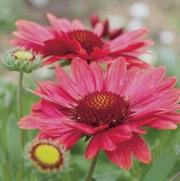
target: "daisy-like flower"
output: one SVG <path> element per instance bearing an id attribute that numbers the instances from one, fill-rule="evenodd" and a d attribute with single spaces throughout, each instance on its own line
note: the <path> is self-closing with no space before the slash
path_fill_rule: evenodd
<path id="1" fill-rule="evenodd" d="M 33 106 L 31 114 L 23 118 L 19 123 L 20 128 L 25 129 L 37 129 L 45 135 L 59 140 L 69 147 L 73 146 L 79 139 L 85 136 L 89 141 L 85 155 L 87 159 L 91 159 L 97 155 L 100 150 L 104 151 L 109 159 L 118 166 L 125 169 L 131 168 L 132 164 L 132 156 L 134 156 L 140 161 L 147 164 L 151 161 L 151 153 L 149 148 L 142 137 L 146 132 L 142 127 L 149 127 L 157 129 L 175 129 L 180 121 L 180 115 L 176 112 L 179 108 L 178 102 L 180 90 L 173 87 L 176 82 L 175 78 L 169 78 L 165 77 L 165 70 L 163 67 L 155 69 L 149 69 L 145 71 L 136 67 L 127 68 L 127 62 L 117 60 L 108 65 L 106 70 L 102 69 L 99 64 L 94 62 L 89 65 L 86 62 L 73 60 L 72 65 L 71 76 L 68 76 L 61 67 L 56 67 L 57 82 L 48 82 L 40 83 L 38 88 L 34 93 L 42 98 L 39 103 Z"/>
<path id="2" fill-rule="evenodd" d="M 64 146 L 55 141 L 54 141 L 47 139 L 39 139 L 41 140 L 36 139 L 35 140 L 28 144 L 27 149 L 28 158 L 39 170 L 43 172 L 47 172 L 62 171 L 67 165 L 69 156 L 69 152 L 66 150 Z"/>
<path id="3" fill-rule="evenodd" d="M 24 20 L 20 20 L 16 22 L 17 31 L 13 33 L 16 37 L 12 42 L 15 45 L 26 47 L 28 49 L 32 49 L 36 52 L 43 54 L 48 59 L 44 62 L 47 64 L 63 59 L 71 59 L 77 57 L 86 60 L 88 63 L 94 61 L 107 60 L 115 58 L 120 56 L 125 57 L 127 61 L 134 65 L 134 64 L 141 67 L 145 67 L 148 65 L 143 62 L 135 60 L 135 57 L 137 57 L 141 54 L 146 52 L 147 48 L 152 44 L 152 40 L 144 40 L 144 36 L 148 33 L 146 29 L 141 29 L 134 31 L 125 33 L 121 35 L 110 41 L 106 41 L 102 38 L 102 34 L 104 30 L 104 26 L 102 22 L 97 23 L 95 27 L 92 31 L 84 27 L 84 25 L 78 20 L 70 21 L 66 19 L 60 19 L 49 13 L 48 12 L 47 17 L 51 25 L 50 27 L 45 27 L 33 22 Z"/>
<path id="4" fill-rule="evenodd" d="M 102 30 L 100 36 L 108 39 L 112 40 L 119 36 L 120 34 L 121 36 L 124 32 L 124 28 L 121 28 L 111 29 L 109 19 L 101 20 L 97 14 L 92 14 L 90 18 L 90 20 L 92 27 L 96 29 L 101 23 L 102 28 L 103 26 L 103 32 Z"/>

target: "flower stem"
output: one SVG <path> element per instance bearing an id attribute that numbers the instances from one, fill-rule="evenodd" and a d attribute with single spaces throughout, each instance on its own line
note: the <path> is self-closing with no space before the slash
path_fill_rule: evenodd
<path id="1" fill-rule="evenodd" d="M 171 181 L 179 181 L 180 179 L 180 170 L 179 172 L 177 172 L 175 176 L 172 176 L 174 177 L 169 180 Z"/>
<path id="2" fill-rule="evenodd" d="M 86 181 L 91 181 L 93 173 L 95 169 L 97 161 L 98 155 L 98 153 L 93 159 L 90 166 L 87 176 L 85 180 Z"/>
<path id="3" fill-rule="evenodd" d="M 22 89 L 23 85 L 22 87 L 23 83 L 23 72 L 20 72 L 19 75 L 19 77 L 17 89 L 17 101 L 18 117 L 18 121 L 22 116 L 22 97 L 23 87 Z M 23 181 L 24 179 L 24 167 L 23 158 L 22 156 L 20 163 L 20 181 Z M 21 153 L 23 156 L 24 144 L 24 132 L 21 128 L 20 133 L 20 139 L 21 149 Z"/>

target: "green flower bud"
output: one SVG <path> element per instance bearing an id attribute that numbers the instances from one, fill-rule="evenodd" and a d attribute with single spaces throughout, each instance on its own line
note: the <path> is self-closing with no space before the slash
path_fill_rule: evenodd
<path id="1" fill-rule="evenodd" d="M 10 71 L 18 71 L 22 72 L 29 73 L 36 69 L 38 69 L 41 65 L 42 59 L 41 55 L 37 54 L 36 54 L 30 50 L 26 50 L 21 48 L 13 48 L 13 49 L 6 51 L 4 55 L 3 60 L 1 62 L 1 66 Z"/>

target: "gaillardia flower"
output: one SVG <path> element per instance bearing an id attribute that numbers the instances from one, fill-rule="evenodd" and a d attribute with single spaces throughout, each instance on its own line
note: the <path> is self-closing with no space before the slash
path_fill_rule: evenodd
<path id="1" fill-rule="evenodd" d="M 37 54 L 30 50 L 26 50 L 22 48 L 13 48 L 13 49 L 6 51 L 2 60 L 0 63 L 1 63 L 1 67 L 2 66 L 8 70 L 13 71 L 18 71 L 22 72 L 29 73 L 36 69 L 37 69 L 41 66 L 42 60 L 41 55 Z"/>
<path id="2" fill-rule="evenodd" d="M 16 22 L 17 30 L 14 34 L 17 37 L 12 41 L 13 45 L 22 46 L 28 49 L 33 49 L 35 52 L 40 53 L 47 58 L 45 62 L 46 64 L 51 63 L 63 59 L 81 58 L 89 63 L 93 61 L 111 60 L 120 56 L 125 57 L 126 61 L 141 67 L 147 66 L 147 64 L 143 62 L 136 59 L 141 54 L 146 52 L 148 47 L 152 44 L 152 40 L 144 40 L 144 36 L 148 33 L 146 29 L 140 29 L 135 31 L 123 33 L 112 40 L 106 40 L 102 38 L 102 33 L 104 30 L 104 26 L 101 22 L 97 23 L 93 31 L 86 28 L 84 26 L 80 21 L 76 20 L 70 21 L 66 19 L 60 19 L 49 13 L 47 15 L 49 21 L 51 25 L 50 27 L 45 27 L 33 22 L 24 20 L 20 20 Z"/>
<path id="3" fill-rule="evenodd" d="M 104 150 L 108 158 L 119 167 L 126 169 L 131 168 L 133 155 L 140 161 L 147 164 L 151 161 L 151 153 L 149 148 L 141 136 L 147 132 L 142 128 L 147 127 L 158 129 L 175 129 L 180 121 L 180 116 L 176 111 L 180 108 L 178 103 L 180 91 L 174 87 L 176 82 L 175 78 L 169 78 L 165 76 L 165 70 L 163 67 L 155 69 L 155 68 L 145 70 L 135 67 L 127 68 L 127 62 L 123 60 L 117 60 L 108 65 L 105 71 L 100 65 L 94 62 L 89 65 L 85 61 L 77 60 L 73 60 L 71 66 L 71 76 L 68 76 L 61 67 L 56 67 L 57 82 L 44 82 L 39 84 L 39 88 L 34 93 L 42 98 L 38 104 L 34 105 L 31 114 L 23 118 L 19 123 L 20 128 L 25 129 L 38 129 L 43 134 L 52 138 L 58 139 L 68 147 L 72 146 L 81 138 L 85 136 L 89 141 L 85 155 L 89 160 L 97 155 L 100 150 Z"/>
<path id="4" fill-rule="evenodd" d="M 50 140 L 46 139 L 41 139 L 43 140 L 35 140 L 27 145 L 27 152 L 29 160 L 41 171 L 45 172 L 49 172 L 60 171 L 67 166 L 69 156 L 69 152 L 66 150 L 64 146 L 60 144 L 55 141 Z"/>

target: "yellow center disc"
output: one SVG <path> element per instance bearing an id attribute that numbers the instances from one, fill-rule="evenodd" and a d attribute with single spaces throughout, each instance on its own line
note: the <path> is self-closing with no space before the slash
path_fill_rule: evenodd
<path id="1" fill-rule="evenodd" d="M 47 144 L 43 144 L 38 146 L 37 146 L 35 150 L 35 156 L 38 160 L 44 164 L 53 165 L 57 163 L 61 158 L 61 154 L 57 148 L 52 145 Z"/>
<path id="2" fill-rule="evenodd" d="M 15 59 L 17 59 L 21 61 L 28 60 L 32 60 L 34 56 L 33 55 L 31 52 L 19 50 L 19 51 L 14 52 L 14 55 L 13 55 Z"/>

